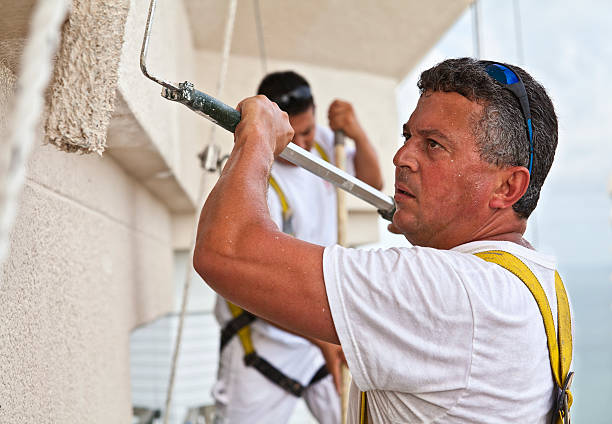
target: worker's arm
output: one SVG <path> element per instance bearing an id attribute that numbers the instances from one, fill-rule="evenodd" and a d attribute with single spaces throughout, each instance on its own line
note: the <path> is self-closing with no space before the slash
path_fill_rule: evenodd
<path id="1" fill-rule="evenodd" d="M 330 106 L 328 114 L 330 128 L 335 131 L 340 130 L 342 131 L 355 142 L 356 147 L 354 160 L 355 172 L 356 177 L 378 190 L 382 189 L 383 183 L 382 176 L 376 153 L 365 132 L 361 126 L 356 116 L 354 109 L 350 103 L 336 99 Z"/>
<path id="2" fill-rule="evenodd" d="M 294 136 L 286 114 L 264 96 L 246 99 L 238 105 L 242 118 L 235 132 L 235 145 L 220 178 L 205 203 L 200 218 L 194 255 L 194 267 L 207 283 L 224 298 L 265 319 L 299 334 L 338 344 L 325 289 L 322 264 L 323 247 L 304 242 L 280 232 L 269 216 L 266 195 L 269 172 L 275 156 L 279 154 Z"/>
<path id="3" fill-rule="evenodd" d="M 319 348 L 325 360 L 327 369 L 331 375 L 337 392 L 341 395 L 342 377 L 341 365 L 344 364 L 348 366 L 341 346 L 316 339 L 309 338 L 310 341 Z"/>

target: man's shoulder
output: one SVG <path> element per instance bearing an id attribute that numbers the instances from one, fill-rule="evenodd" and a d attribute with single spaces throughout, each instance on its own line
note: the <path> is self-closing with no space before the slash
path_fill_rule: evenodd
<path id="1" fill-rule="evenodd" d="M 545 253 L 540 252 L 510 241 L 485 240 L 481 241 L 475 241 L 467 243 L 454 247 L 451 251 L 459 253 L 475 255 L 473 254 L 489 251 L 502 251 L 513 255 L 525 262 L 532 263 L 545 268 L 555 269 L 556 265 L 555 258 Z"/>
<path id="2" fill-rule="evenodd" d="M 344 248 L 339 246 L 326 247 L 326 253 L 330 260 L 338 261 L 352 264 L 357 268 L 361 267 L 385 269 L 389 272 L 408 271 L 412 274 L 418 274 L 422 276 L 427 274 L 438 275 L 443 269 L 450 273 L 456 275 L 462 268 L 469 269 L 478 258 L 471 254 L 452 250 L 437 249 L 428 247 L 414 246 L 382 248 L 369 250 Z"/>
<path id="3" fill-rule="evenodd" d="M 375 268 L 390 273 L 399 272 L 405 272 L 416 277 L 426 279 L 432 278 L 437 279 L 443 274 L 450 280 L 455 280 L 464 282 L 487 281 L 500 278 L 506 279 L 506 271 L 497 265 L 487 262 L 475 255 L 480 252 L 494 250 L 508 252 L 522 260 L 538 276 L 550 276 L 555 268 L 555 261 L 552 257 L 510 242 L 488 241 L 466 243 L 449 250 L 415 246 L 409 247 L 398 247 L 370 250 L 348 249 L 340 247 L 328 247 L 325 252 L 329 262 L 351 264 L 347 269 L 366 267 L 370 269 Z"/>

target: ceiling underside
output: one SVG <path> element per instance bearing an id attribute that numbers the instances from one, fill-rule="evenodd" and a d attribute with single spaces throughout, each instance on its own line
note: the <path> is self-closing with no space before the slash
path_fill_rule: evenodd
<path id="1" fill-rule="evenodd" d="M 376 1 L 356 0 L 238 0 L 231 54 L 259 57 L 260 53 L 256 30 L 255 5 L 259 4 L 266 58 L 271 59 L 307 63 L 321 66 L 359 71 L 400 79 L 408 73 L 456 20 L 469 4 L 471 0 L 380 0 Z M 228 12 L 229 0 L 185 0 L 196 49 L 221 51 L 225 24 Z"/>

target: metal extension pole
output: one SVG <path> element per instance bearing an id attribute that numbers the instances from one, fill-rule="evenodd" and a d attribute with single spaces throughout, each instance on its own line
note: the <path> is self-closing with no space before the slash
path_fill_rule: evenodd
<path id="1" fill-rule="evenodd" d="M 346 206 L 346 193 L 339 188 L 336 188 L 337 200 L 337 243 L 341 246 L 346 246 L 346 235 L 348 216 L 348 212 Z M 340 367 L 340 375 L 341 379 L 340 386 L 341 390 L 340 397 L 341 419 L 341 424 L 346 424 L 347 420 L 351 375 L 347 366 L 342 363 Z M 346 156 L 345 149 L 346 142 L 344 133 L 341 129 L 334 132 L 334 149 L 336 166 L 341 170 L 345 169 Z"/>
<path id="2" fill-rule="evenodd" d="M 195 89 L 193 84 L 187 81 L 176 85 L 153 76 L 148 71 L 146 65 L 146 58 L 156 0 L 151 0 L 144 36 L 140 59 L 140 66 L 143 73 L 146 77 L 163 86 L 161 94 L 164 98 L 180 103 L 225 129 L 233 133 L 241 118 L 240 112 L 209 95 Z M 387 220 L 391 220 L 395 211 L 395 205 L 393 199 L 365 183 L 306 151 L 291 142 L 279 156 L 284 159 L 311 172 L 325 180 L 376 207 L 380 215 Z"/>

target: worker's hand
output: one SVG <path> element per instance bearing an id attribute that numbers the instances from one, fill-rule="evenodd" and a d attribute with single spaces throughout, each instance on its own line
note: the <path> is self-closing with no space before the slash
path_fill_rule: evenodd
<path id="1" fill-rule="evenodd" d="M 249 98 L 240 102 L 236 109 L 241 112 L 241 120 L 235 131 L 235 142 L 266 142 L 273 152 L 275 157 L 279 155 L 293 138 L 294 131 L 290 124 L 289 119 L 287 114 L 279 109 L 276 103 L 271 102 L 266 96 L 261 95 Z"/>
<path id="2" fill-rule="evenodd" d="M 330 106 L 328 113 L 329 123 L 330 128 L 335 131 L 340 130 L 344 132 L 349 137 L 354 140 L 357 140 L 365 134 L 357 119 L 353 106 L 348 102 L 340 100 L 335 100 Z"/>
<path id="3" fill-rule="evenodd" d="M 341 365 L 346 363 L 346 359 L 340 345 L 333 344 L 319 341 L 318 345 L 325 359 L 327 368 L 333 378 L 334 384 L 338 393 L 341 394 L 342 386 L 342 376 Z"/>

